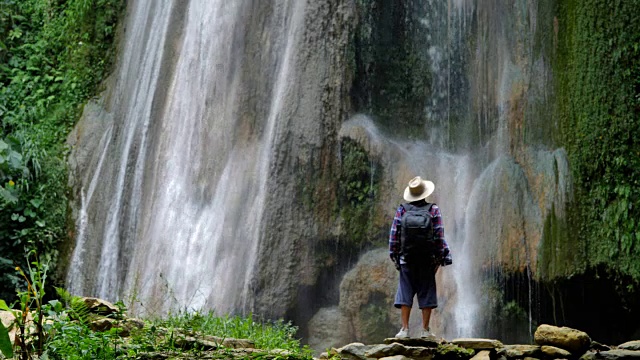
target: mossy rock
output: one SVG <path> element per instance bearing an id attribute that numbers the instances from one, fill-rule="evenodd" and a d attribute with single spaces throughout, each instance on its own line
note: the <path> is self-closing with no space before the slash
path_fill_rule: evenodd
<path id="1" fill-rule="evenodd" d="M 444 344 L 440 344 L 436 349 L 436 353 L 435 358 L 445 360 L 458 360 L 469 359 L 474 355 L 475 351 L 471 349 L 466 349 L 450 343 L 446 343 Z"/>

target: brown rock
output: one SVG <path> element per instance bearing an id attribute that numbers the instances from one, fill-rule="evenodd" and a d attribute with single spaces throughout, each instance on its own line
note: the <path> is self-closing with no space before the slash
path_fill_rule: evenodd
<path id="1" fill-rule="evenodd" d="M 458 339 L 454 339 L 451 343 L 464 348 L 476 350 L 490 350 L 505 347 L 500 341 L 492 339 L 474 338 L 460 338 Z"/>
<path id="2" fill-rule="evenodd" d="M 369 350 L 374 347 L 371 345 L 365 345 L 361 343 L 352 343 L 342 347 L 338 349 L 332 349 L 329 353 L 329 355 L 338 355 L 344 359 L 366 359 L 365 352 Z"/>
<path id="3" fill-rule="evenodd" d="M 484 350 L 480 351 L 475 355 L 470 359 L 472 360 L 490 360 L 490 351 L 488 350 Z"/>
<path id="4" fill-rule="evenodd" d="M 385 344 L 399 343 L 406 346 L 429 347 L 435 348 L 440 344 L 444 342 L 444 340 L 433 337 L 434 338 L 387 338 L 383 340 L 384 345 Z"/>
<path id="5" fill-rule="evenodd" d="M 591 341 L 590 337 L 584 332 L 574 329 L 566 327 L 558 327 L 544 324 L 539 326 L 534 335 L 535 342 L 540 345 L 549 345 L 565 349 L 576 355 L 579 355 L 583 353 L 589 348 Z"/>
<path id="6" fill-rule="evenodd" d="M 115 314 L 119 312 L 119 309 L 109 302 L 101 299 L 90 297 L 84 297 L 81 299 L 87 307 L 90 312 L 94 314 L 105 315 L 105 316 Z"/>
<path id="7" fill-rule="evenodd" d="M 509 358 L 514 358 L 533 357 L 537 357 L 541 355 L 540 346 L 538 345 L 506 345 L 498 351 L 498 355 L 503 355 Z"/>
<path id="8" fill-rule="evenodd" d="M 394 343 L 386 345 L 377 345 L 365 353 L 365 356 L 369 358 L 380 358 L 391 357 L 401 355 L 413 359 L 429 359 L 433 358 L 435 350 L 431 348 L 417 347 L 405 346 L 398 343 Z"/>
<path id="9" fill-rule="evenodd" d="M 629 341 L 624 343 L 617 346 L 618 349 L 633 350 L 640 350 L 640 340 L 636 340 L 632 341 Z"/>
<path id="10" fill-rule="evenodd" d="M 584 354 L 579 360 L 597 360 L 595 359 L 603 360 L 601 359 L 608 360 L 635 359 L 640 359 L 640 351 L 621 349 L 617 349 L 608 351 L 594 352 L 590 351 Z"/>
<path id="11" fill-rule="evenodd" d="M 556 347 L 547 345 L 543 345 L 542 347 L 541 345 L 541 352 L 545 354 L 548 357 L 553 359 L 568 358 L 572 356 L 572 355 L 569 351 Z"/>
<path id="12" fill-rule="evenodd" d="M 89 328 L 93 331 L 102 332 L 107 331 L 111 329 L 116 326 L 116 322 L 118 322 L 114 319 L 108 318 L 101 318 L 96 320 L 89 323 Z"/>

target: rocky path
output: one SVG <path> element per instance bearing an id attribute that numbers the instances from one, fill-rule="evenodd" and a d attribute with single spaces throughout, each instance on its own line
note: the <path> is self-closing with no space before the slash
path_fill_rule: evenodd
<path id="1" fill-rule="evenodd" d="M 433 359 L 456 360 L 510 360 L 514 359 L 531 360 L 572 359 L 589 360 L 602 359 L 607 360 L 630 359 L 640 359 L 640 340 L 627 342 L 616 346 L 603 345 L 592 340 L 585 332 L 565 327 L 559 327 L 548 325 L 542 325 L 537 328 L 534 337 L 536 345 L 524 344 L 506 345 L 495 339 L 464 338 L 448 341 L 436 338 L 389 338 L 384 340 L 383 344 L 366 345 L 361 343 L 353 343 L 322 354 L 319 359 L 378 360 L 397 360 L 412 359 L 429 360 Z"/>

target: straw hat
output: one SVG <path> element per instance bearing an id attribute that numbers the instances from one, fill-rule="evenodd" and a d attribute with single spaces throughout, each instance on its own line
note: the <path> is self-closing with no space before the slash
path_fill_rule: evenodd
<path id="1" fill-rule="evenodd" d="M 409 181 L 408 185 L 405 189 L 404 194 L 404 199 L 409 202 L 417 201 L 424 199 L 430 195 L 434 191 L 435 187 L 434 183 L 430 181 L 426 180 L 422 180 L 420 176 L 417 176 Z"/>

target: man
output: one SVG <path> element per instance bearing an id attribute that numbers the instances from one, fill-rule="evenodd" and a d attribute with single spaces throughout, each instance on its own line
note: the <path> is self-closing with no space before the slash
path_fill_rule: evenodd
<path id="1" fill-rule="evenodd" d="M 439 266 L 444 266 L 452 264 L 452 260 L 448 245 L 444 237 L 444 229 L 440 210 L 435 204 L 427 203 L 426 198 L 435 190 L 434 182 L 423 180 L 417 175 L 409 183 L 404 192 L 404 199 L 409 203 L 401 204 L 397 210 L 391 228 L 389 240 L 390 257 L 400 272 L 398 289 L 395 297 L 394 306 L 401 309 L 402 328 L 396 337 L 401 338 L 409 337 L 408 330 L 409 319 L 414 296 L 417 295 L 419 307 L 422 311 L 422 320 L 423 328 L 419 337 L 429 337 L 434 335 L 430 332 L 429 325 L 432 309 L 437 307 L 437 299 L 435 275 Z"/>

